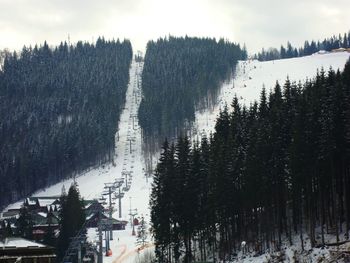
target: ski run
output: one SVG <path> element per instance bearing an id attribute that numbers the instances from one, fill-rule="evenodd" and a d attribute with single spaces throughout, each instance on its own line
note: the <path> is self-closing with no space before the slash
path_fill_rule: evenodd
<path id="1" fill-rule="evenodd" d="M 116 142 L 116 148 L 115 165 L 110 164 L 94 168 L 75 178 L 81 195 L 85 199 L 99 199 L 104 189 L 105 183 L 110 183 L 119 178 L 127 179 L 130 189 L 126 191 L 122 201 L 122 217 L 120 218 L 117 203 L 115 207 L 114 218 L 123 219 L 129 222 L 125 230 L 113 231 L 114 238 L 110 245 L 112 252 L 112 256 L 103 258 L 103 262 L 124 263 L 137 262 L 138 258 L 146 251 L 153 251 L 152 241 L 148 233 L 148 247 L 139 252 L 136 242 L 136 238 L 132 234 L 132 230 L 129 213 L 137 208 L 137 217 L 143 216 L 150 228 L 149 196 L 151 189 L 151 179 L 145 176 L 145 166 L 142 154 L 141 130 L 138 124 L 137 114 L 141 96 L 141 83 L 142 63 L 133 61 L 130 68 L 130 80 L 127 91 L 125 107 L 120 117 L 119 128 L 115 138 Z M 263 62 L 253 60 L 239 61 L 236 70 L 232 77 L 222 85 L 217 104 L 211 108 L 196 113 L 196 118 L 192 131 L 192 139 L 198 138 L 204 134 L 208 135 L 214 130 L 215 122 L 220 110 L 227 104 L 228 108 L 236 95 L 240 102 L 248 106 L 253 100 L 258 100 L 263 86 L 268 91 L 274 87 L 277 80 L 282 86 L 287 77 L 292 81 L 298 82 L 313 78 L 321 67 L 327 72 L 330 67 L 342 70 L 350 54 L 346 52 L 338 53 L 316 54 L 311 56 Z M 68 190 L 74 179 L 69 179 L 45 189 L 34 194 L 34 196 L 60 196 L 63 185 Z M 257 258 L 249 257 L 241 257 L 239 262 L 265 262 L 270 255 L 265 254 Z M 315 250 L 310 256 L 308 262 L 315 262 L 322 253 L 326 257 L 328 252 Z M 98 239 L 96 229 L 92 228 L 88 232 L 89 239 L 94 243 Z M 286 253 L 288 261 L 292 261 L 293 249 L 297 249 L 298 243 L 294 247 L 287 248 Z M 19 207 L 23 201 L 8 206 L 6 209 Z"/>

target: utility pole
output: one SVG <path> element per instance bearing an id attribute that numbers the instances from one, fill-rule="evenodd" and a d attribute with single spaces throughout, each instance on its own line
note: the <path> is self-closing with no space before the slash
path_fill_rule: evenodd
<path id="1" fill-rule="evenodd" d="M 135 137 L 130 137 L 126 140 L 129 140 L 130 144 L 130 155 L 132 152 L 132 142 L 136 141 L 135 140 Z M 134 125 L 134 120 L 133 123 Z"/>
<path id="2" fill-rule="evenodd" d="M 128 190 L 129 189 L 128 180 L 128 175 L 130 178 L 131 172 L 132 171 L 122 171 L 122 176 L 126 177 L 125 178 L 125 189 Z"/>
<path id="3" fill-rule="evenodd" d="M 81 263 L 81 242 L 79 242 L 78 245 L 78 254 L 77 252 L 78 256 L 78 263 Z"/>
<path id="4" fill-rule="evenodd" d="M 116 187 L 117 189 L 118 187 L 118 193 L 115 193 L 115 198 L 119 199 L 118 200 L 119 210 L 119 218 L 121 218 L 122 217 L 122 213 L 121 200 L 124 196 L 124 194 L 125 193 L 121 192 L 121 187 L 124 181 L 124 179 L 122 178 L 120 178 L 115 181 Z"/>
<path id="5" fill-rule="evenodd" d="M 129 214 L 131 219 L 132 229 L 132 235 L 135 236 L 136 234 L 135 232 L 134 219 L 137 214 L 137 209 L 132 209 L 131 201 L 131 197 L 129 197 L 130 199 L 130 207 Z"/>
<path id="6" fill-rule="evenodd" d="M 137 209 L 130 209 L 130 213 L 129 215 L 131 216 L 132 220 L 132 235 L 134 236 L 136 235 L 135 230 L 134 220 L 135 216 L 139 213 L 137 213 Z"/>
<path id="7" fill-rule="evenodd" d="M 109 233 L 109 239 L 112 240 L 113 240 L 113 231 L 112 222 L 113 204 L 115 203 L 112 203 L 112 193 L 114 193 L 116 189 L 116 187 L 115 183 L 105 183 L 105 185 L 104 189 L 108 190 L 106 191 L 108 192 L 104 192 L 103 195 L 108 195 L 109 199 L 109 209 L 108 207 L 109 215 L 109 222 L 108 222 L 110 226 Z"/>
<path id="8" fill-rule="evenodd" d="M 99 244 L 98 259 L 98 263 L 103 263 L 103 257 L 102 253 L 103 247 L 103 240 L 102 223 L 102 206 L 105 202 L 106 198 L 102 197 L 100 200 L 102 201 L 100 209 L 98 211 L 99 220 L 98 223 L 98 228 Z"/>
<path id="9" fill-rule="evenodd" d="M 108 252 L 110 248 L 109 243 L 109 233 L 107 229 L 106 228 L 105 235 L 105 242 L 106 252 L 106 256 L 108 256 Z M 106 225 L 107 228 L 108 224 L 108 222 Z"/>
<path id="10" fill-rule="evenodd" d="M 133 125 L 133 130 L 135 130 L 135 118 L 137 118 L 137 115 L 135 114 L 131 114 L 130 117 L 132 117 Z"/>

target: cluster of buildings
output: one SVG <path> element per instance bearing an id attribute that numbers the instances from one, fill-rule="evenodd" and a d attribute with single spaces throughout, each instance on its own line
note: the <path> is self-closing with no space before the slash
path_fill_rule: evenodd
<path id="1" fill-rule="evenodd" d="M 22 238 L 18 237 L 7 237 L 9 238 L 0 239 L 0 262 L 5 263 L 15 263 L 19 262 L 28 263 L 54 263 L 56 257 L 54 247 L 48 246 Z"/>
<path id="2" fill-rule="evenodd" d="M 49 197 L 30 197 L 25 199 L 23 204 L 19 207 L 11 208 L 0 214 L 0 262 L 6 262 L 11 263 L 20 258 L 22 262 L 38 262 L 49 263 L 55 258 L 54 249 L 53 247 L 43 245 L 44 240 L 50 231 L 54 238 L 58 238 L 59 234 L 60 210 L 60 196 L 51 196 Z M 104 212 L 100 214 L 99 211 L 105 211 L 104 207 L 96 200 L 84 200 L 86 220 L 85 225 L 88 228 L 93 228 L 98 226 L 100 220 L 108 220 L 109 217 Z M 19 237 L 20 220 L 23 220 L 23 211 L 25 211 L 26 217 L 30 222 L 30 231 L 29 235 L 32 240 L 29 240 Z M 124 230 L 128 221 L 123 221 L 112 218 L 111 223 L 113 230 Z"/>

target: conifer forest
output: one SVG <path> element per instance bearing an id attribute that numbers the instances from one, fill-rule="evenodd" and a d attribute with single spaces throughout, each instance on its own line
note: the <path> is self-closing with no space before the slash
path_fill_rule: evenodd
<path id="1" fill-rule="evenodd" d="M 350 222 L 350 64 L 348 61 L 342 73 L 331 69 L 327 72 L 320 70 L 314 79 L 301 83 L 292 83 L 287 79 L 283 85 L 277 83 L 269 94 L 263 89 L 260 100 L 247 107 L 240 105 L 236 97 L 232 103 L 233 110 L 223 109 L 216 122 L 215 130 L 208 138 L 203 137 L 201 141 L 192 141 L 186 136 L 181 136 L 176 143 L 164 142 L 160 159 L 155 172 L 150 204 L 157 258 L 159 262 L 193 262 L 195 253 L 200 261 L 218 258 L 225 261 L 230 259 L 233 251 L 240 251 L 242 239 L 246 242 L 249 249 L 258 255 L 270 249 L 279 251 L 285 238 L 291 246 L 297 236 L 300 241 L 302 251 L 305 239 L 309 239 L 312 247 L 325 245 L 325 235 L 331 233 L 335 234 L 337 242 L 349 239 Z"/>
<path id="2" fill-rule="evenodd" d="M 321 41 L 305 41 L 303 46 L 298 48 L 292 46 L 292 45 L 288 40 L 286 47 L 282 45 L 279 49 L 275 48 L 263 49 L 253 56 L 260 61 L 267 61 L 279 59 L 293 58 L 296 57 L 308 56 L 313 54 L 317 52 L 328 52 L 334 49 L 344 48 L 345 49 L 350 47 L 350 30 L 348 33 L 340 34 L 337 36 L 333 36 L 325 39 Z"/>
<path id="3" fill-rule="evenodd" d="M 245 49 L 236 44 L 231 43 L 222 39 L 218 41 L 209 38 L 173 37 L 165 38 L 161 38 L 156 41 L 149 41 L 147 45 L 142 76 L 142 91 L 143 95 L 139 110 L 139 119 L 144 135 L 145 141 L 155 139 L 157 141 L 162 140 L 166 137 L 174 137 L 194 120 L 195 109 L 208 107 L 208 104 L 215 103 L 215 95 L 220 85 L 233 71 L 235 65 L 239 59 L 244 59 L 248 56 Z"/>
<path id="4" fill-rule="evenodd" d="M 7 52 L 4 57 L 3 68 L 0 72 L 0 179 L 0 208 L 32 193 L 37 190 L 48 186 L 70 176 L 77 174 L 94 165 L 99 165 L 112 160 L 115 148 L 114 140 L 119 118 L 125 99 L 125 93 L 129 79 L 129 68 L 132 57 L 132 49 L 130 41 L 107 41 L 100 37 L 94 44 L 79 42 L 75 45 L 70 45 L 65 42 L 51 49 L 46 42 L 42 46 L 24 47 L 20 54 Z"/>
<path id="5" fill-rule="evenodd" d="M 110 40 L 100 37 L 95 41 L 60 42 L 54 47 L 45 42 L 40 45 L 24 46 L 21 51 L 0 50 L 0 240 L 5 246 L 9 238 L 30 240 L 52 246 L 56 262 L 103 262 L 106 257 L 113 257 L 107 262 L 124 263 L 149 258 L 148 263 L 178 263 L 241 262 L 246 259 L 271 256 L 294 249 L 291 262 L 324 262 L 306 259 L 317 249 L 330 251 L 329 246 L 337 247 L 349 243 L 348 256 L 350 261 L 350 33 L 305 43 L 299 50 L 288 42 L 287 47 L 273 48 L 248 56 L 245 44 L 239 44 L 223 38 L 169 36 L 148 41 L 145 52 L 139 50 L 135 53 L 130 40 Z M 278 258 L 267 262 L 283 262 Z M 326 69 L 323 65 L 335 66 Z"/>

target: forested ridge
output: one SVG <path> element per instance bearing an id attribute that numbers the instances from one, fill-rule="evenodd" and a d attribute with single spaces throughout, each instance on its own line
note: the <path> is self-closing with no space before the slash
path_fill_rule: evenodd
<path id="1" fill-rule="evenodd" d="M 93 165 L 101 164 L 112 160 L 114 152 L 115 143 L 114 138 L 121 110 L 124 104 L 126 91 L 129 78 L 129 68 L 132 57 L 132 49 L 131 44 L 128 40 L 120 41 L 109 41 L 99 38 L 94 44 L 79 42 L 75 45 L 69 45 L 65 42 L 54 48 L 50 48 L 46 42 L 42 46 L 24 47 L 20 53 L 6 53 L 3 66 L 0 72 L 0 161 L 0 207 L 29 195 L 35 191 L 84 170 Z"/>
<path id="2" fill-rule="evenodd" d="M 166 136 L 172 137 L 176 136 L 181 129 L 187 124 L 194 120 L 194 115 L 196 107 L 200 107 L 200 103 L 205 99 L 210 100 L 210 97 L 215 95 L 219 86 L 229 75 L 233 70 L 237 60 L 246 58 L 247 54 L 245 49 L 236 44 L 231 43 L 221 39 L 218 41 L 209 38 L 175 37 L 161 38 L 156 41 L 149 41 L 147 45 L 142 76 L 142 99 L 139 110 L 139 121 L 145 137 L 154 137 L 163 141 Z"/>
<path id="3" fill-rule="evenodd" d="M 284 240 L 291 244 L 297 240 L 303 251 L 306 238 L 312 247 L 324 244 L 327 233 L 335 236 L 337 241 L 349 239 L 350 221 L 350 65 L 348 61 L 343 73 L 330 70 L 326 74 L 322 69 L 314 79 L 302 84 L 291 83 L 288 78 L 282 88 L 277 82 L 273 90 L 268 94 L 263 90 L 259 101 L 247 107 L 240 105 L 237 98 L 232 103 L 232 112 L 225 109 L 221 112 L 217 120 L 214 133 L 207 139 L 191 143 L 188 137 L 180 137 L 175 145 L 166 141 L 155 172 L 150 204 L 151 208 L 151 218 L 158 262 L 179 262 L 180 258 L 184 262 L 205 261 L 209 257 L 227 260 L 239 250 L 241 242 L 245 240 L 249 249 L 261 254 L 268 249 L 279 250 Z"/>
<path id="4" fill-rule="evenodd" d="M 292 44 L 288 41 L 286 46 L 281 45 L 279 49 L 275 48 L 263 49 L 257 54 L 253 55 L 254 59 L 258 59 L 260 61 L 267 61 L 279 59 L 283 59 L 297 57 L 301 57 L 311 55 L 321 50 L 329 52 L 336 49 L 343 48 L 350 48 L 350 30 L 348 33 L 344 33 L 343 35 L 339 34 L 338 36 L 332 35 L 334 36 L 326 38 L 321 41 L 310 40 L 312 41 L 305 41 L 303 46 L 298 48 L 292 46 Z"/>

